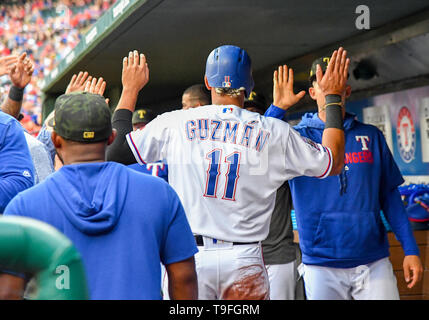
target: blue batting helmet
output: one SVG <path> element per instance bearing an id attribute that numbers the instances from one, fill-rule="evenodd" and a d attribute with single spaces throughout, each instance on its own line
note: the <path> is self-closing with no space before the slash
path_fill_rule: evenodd
<path id="1" fill-rule="evenodd" d="M 254 85 L 252 74 L 250 57 L 245 50 L 236 46 L 228 45 L 223 45 L 213 50 L 207 58 L 206 69 L 205 75 L 206 75 L 208 83 L 211 87 L 218 88 L 225 88 L 238 89 L 244 86 L 245 90 L 246 99 L 253 89 Z"/>

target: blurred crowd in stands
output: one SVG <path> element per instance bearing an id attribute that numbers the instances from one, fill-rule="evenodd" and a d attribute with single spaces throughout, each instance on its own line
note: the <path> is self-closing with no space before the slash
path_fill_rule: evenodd
<path id="1" fill-rule="evenodd" d="M 30 84 L 26 87 L 21 119 L 21 123 L 30 134 L 37 136 L 41 126 L 41 88 L 40 83 L 77 44 L 88 29 L 116 0 L 47 0 L 25 1 L 14 0 L 16 1 L 0 1 L 0 55 L 5 56 L 13 54 L 20 55 L 24 50 L 35 64 L 35 70 Z M 8 75 L 0 77 L 0 95 L 3 100 L 5 93 L 9 92 L 10 82 Z"/>

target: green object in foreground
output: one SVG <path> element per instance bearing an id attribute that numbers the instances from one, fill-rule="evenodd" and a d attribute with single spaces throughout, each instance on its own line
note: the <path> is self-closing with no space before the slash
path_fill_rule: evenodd
<path id="1" fill-rule="evenodd" d="M 43 222 L 29 218 L 14 216 L 2 216 L 0 219 L 0 270 L 5 270 L 13 272 L 28 273 L 34 276 L 38 288 L 38 292 L 35 299 L 46 300 L 56 299 L 57 300 L 85 300 L 89 298 L 84 267 L 80 255 L 69 239 L 55 228 Z"/>

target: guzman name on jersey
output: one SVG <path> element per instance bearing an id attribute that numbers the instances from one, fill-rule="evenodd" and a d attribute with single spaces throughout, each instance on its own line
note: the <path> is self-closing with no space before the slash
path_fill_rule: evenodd
<path id="1" fill-rule="evenodd" d="M 270 136 L 270 132 L 261 128 L 260 128 L 258 132 L 255 131 L 255 124 L 259 121 L 251 121 L 246 123 L 242 123 L 234 121 L 206 119 L 196 119 L 194 120 L 188 120 L 185 124 L 185 135 L 188 141 L 192 141 L 201 140 L 199 141 L 208 140 L 240 145 L 249 148 L 251 148 L 259 152 L 262 152 Z"/>

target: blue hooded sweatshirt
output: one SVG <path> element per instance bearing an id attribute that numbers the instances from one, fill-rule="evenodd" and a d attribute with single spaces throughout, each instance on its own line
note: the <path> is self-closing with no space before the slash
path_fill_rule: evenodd
<path id="1" fill-rule="evenodd" d="M 34 185 L 34 167 L 22 126 L 19 123 L 16 119 L 0 111 L 0 215 L 3 211 L 10 200 L 20 192 Z"/>
<path id="2" fill-rule="evenodd" d="M 296 217 L 303 263 L 308 264 L 341 268 L 349 268 L 370 263 L 390 255 L 387 234 L 380 213 L 382 211 L 403 248 L 406 255 L 418 255 L 419 251 L 417 246 L 397 187 L 404 182 L 401 174 L 385 141 L 382 132 L 374 126 L 365 124 L 356 120 L 353 114 L 347 113 L 344 120 L 345 138 L 345 165 L 341 174 L 321 179 L 310 177 L 299 177 L 289 180 Z M 294 127 L 301 135 L 321 144 L 324 125 L 317 114 L 306 113 L 299 124 Z M 278 117 L 282 117 L 281 113 L 270 112 Z"/>
<path id="3" fill-rule="evenodd" d="M 195 241 L 180 201 L 174 190 L 161 179 L 140 173 L 114 162 L 66 165 L 39 184 L 21 193 L 10 202 L 5 211 L 5 215 L 18 215 L 30 217 L 50 224 L 65 234 L 74 244 L 80 253 L 85 267 L 91 299 L 161 299 L 161 277 L 160 262 L 166 265 L 190 258 L 197 252 Z"/>

